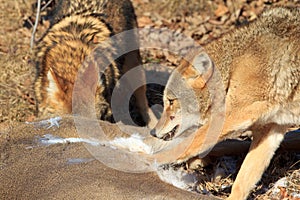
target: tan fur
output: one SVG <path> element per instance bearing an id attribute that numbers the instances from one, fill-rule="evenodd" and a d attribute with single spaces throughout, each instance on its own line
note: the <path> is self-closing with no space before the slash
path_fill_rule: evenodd
<path id="1" fill-rule="evenodd" d="M 141 64 L 141 59 L 138 50 L 134 51 L 123 56 L 116 61 L 112 58 L 120 51 L 127 48 L 133 44 L 126 43 L 126 38 L 118 42 L 117 46 L 112 47 L 110 43 L 103 44 L 101 42 L 105 41 L 114 35 L 137 27 L 135 14 L 132 6 L 130 0 L 74 0 L 70 1 L 62 0 L 58 0 L 51 27 L 40 41 L 36 49 L 37 65 L 37 76 L 35 84 L 35 89 L 39 115 L 58 114 L 72 113 L 72 97 L 74 84 L 79 70 L 88 75 L 87 79 L 90 85 L 90 92 L 96 92 L 96 111 L 99 118 L 106 120 L 111 120 L 112 114 L 110 103 L 112 91 L 121 75 L 125 73 L 132 68 Z M 148 108 L 147 100 L 145 94 L 146 89 L 145 86 L 134 92 L 137 99 L 137 105 L 144 119 L 144 121 L 153 125 L 155 122 L 154 116 Z M 99 76 L 99 67 L 107 67 L 100 64 L 104 63 L 93 53 L 105 51 L 107 46 L 110 51 L 105 52 L 106 59 L 110 61 L 110 65 L 103 73 L 102 77 Z M 141 71 L 140 76 L 136 77 L 145 83 L 145 73 Z M 82 98 L 86 98 L 87 92 L 80 89 Z"/>
<path id="2" fill-rule="evenodd" d="M 258 20 L 246 27 L 239 29 L 204 47 L 206 52 L 193 52 L 195 67 L 185 61 L 177 68 L 168 81 L 164 96 L 164 110 L 162 118 L 151 134 L 164 139 L 166 134 L 176 126 L 178 127 L 175 137 L 190 127 L 203 125 L 196 131 L 196 135 L 188 148 L 177 158 L 177 162 L 181 162 L 206 151 L 220 141 L 230 138 L 235 138 L 249 129 L 253 134 L 252 144 L 235 181 L 229 199 L 235 200 L 246 199 L 250 191 L 260 179 L 264 171 L 268 166 L 273 155 L 280 144 L 289 126 L 300 125 L 300 91 L 299 87 L 300 77 L 300 8 L 285 8 L 277 7 L 264 12 Z M 225 99 L 224 125 L 219 133 L 217 141 L 211 140 L 211 144 L 207 144 L 209 126 L 215 126 L 210 119 L 213 103 L 208 86 L 216 84 L 216 95 L 224 93 Z M 195 92 L 197 100 L 194 106 L 199 105 L 200 117 L 193 112 L 192 108 L 184 113 L 182 107 L 173 105 L 190 105 L 194 100 L 187 99 L 184 95 L 177 97 L 169 91 L 172 85 L 176 85 L 178 93 L 191 89 Z M 221 91 L 215 75 L 219 70 L 224 87 Z M 180 122 L 187 117 L 190 121 L 187 125 Z M 206 60 L 197 66 L 196 59 Z M 196 69 L 205 69 L 202 73 L 198 73 Z M 179 79 L 187 84 L 178 84 Z M 181 74 L 180 79 L 175 73 Z"/>

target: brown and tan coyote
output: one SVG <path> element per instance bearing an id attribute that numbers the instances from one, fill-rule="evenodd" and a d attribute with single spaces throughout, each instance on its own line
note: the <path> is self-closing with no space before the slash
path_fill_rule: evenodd
<path id="1" fill-rule="evenodd" d="M 164 110 L 161 118 L 157 125 L 152 131 L 152 135 L 165 140 L 170 140 L 178 136 L 191 127 L 199 126 L 191 143 L 175 161 L 180 162 L 184 161 L 208 150 L 217 142 L 231 138 L 236 138 L 246 131 L 251 131 L 253 138 L 251 146 L 233 185 L 229 199 L 236 200 L 246 199 L 250 191 L 260 179 L 289 127 L 300 124 L 300 8 L 277 7 L 265 11 L 254 23 L 234 31 L 204 47 L 203 51 L 194 52 L 192 62 L 183 61 L 170 76 L 164 94 Z M 224 87 L 220 93 L 224 93 L 224 102 L 225 106 L 224 117 L 223 126 L 218 133 L 216 141 L 209 144 L 202 144 L 207 141 L 209 128 L 218 125 L 212 123 L 211 118 L 214 101 L 211 94 L 213 91 L 207 86 L 217 84 L 216 71 L 219 71 L 221 82 Z M 183 95 L 186 90 L 192 90 L 195 94 L 195 100 L 191 100 L 188 95 Z"/>

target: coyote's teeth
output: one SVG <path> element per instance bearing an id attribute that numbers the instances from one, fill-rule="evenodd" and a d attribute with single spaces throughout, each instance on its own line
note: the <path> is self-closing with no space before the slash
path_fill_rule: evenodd
<path id="1" fill-rule="evenodd" d="M 163 140 L 167 141 L 172 140 L 175 135 L 176 131 L 177 131 L 178 125 L 176 125 L 171 131 L 165 134 L 162 138 Z"/>

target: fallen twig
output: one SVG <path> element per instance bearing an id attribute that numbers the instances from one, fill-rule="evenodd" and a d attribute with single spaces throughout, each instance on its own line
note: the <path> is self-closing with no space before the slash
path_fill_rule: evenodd
<path id="1" fill-rule="evenodd" d="M 39 21 L 41 6 L 41 0 L 37 0 L 37 10 L 35 22 L 32 33 L 30 43 L 30 47 L 32 50 L 35 40 L 35 35 L 36 31 Z"/>
<path id="2" fill-rule="evenodd" d="M 221 156 L 225 156 L 240 155 L 240 154 L 248 152 L 251 142 L 251 141 L 231 140 L 226 140 L 216 145 L 209 154 L 209 155 L 218 157 Z M 286 134 L 284 140 L 280 146 L 279 151 L 293 151 L 300 152 L 300 135 L 298 131 L 294 131 Z"/>

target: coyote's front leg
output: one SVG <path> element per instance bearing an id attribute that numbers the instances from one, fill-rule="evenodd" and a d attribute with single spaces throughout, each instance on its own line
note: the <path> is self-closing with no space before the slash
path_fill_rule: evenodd
<path id="1" fill-rule="evenodd" d="M 239 200 L 246 199 L 250 191 L 260 179 L 263 173 L 268 166 L 276 150 L 279 146 L 282 140 L 283 140 L 284 134 L 287 130 L 286 128 L 280 126 L 274 125 L 266 130 L 260 130 L 256 133 L 254 133 L 253 140 L 249 152 L 243 162 L 232 188 L 231 194 L 228 199 L 231 200 Z"/>

